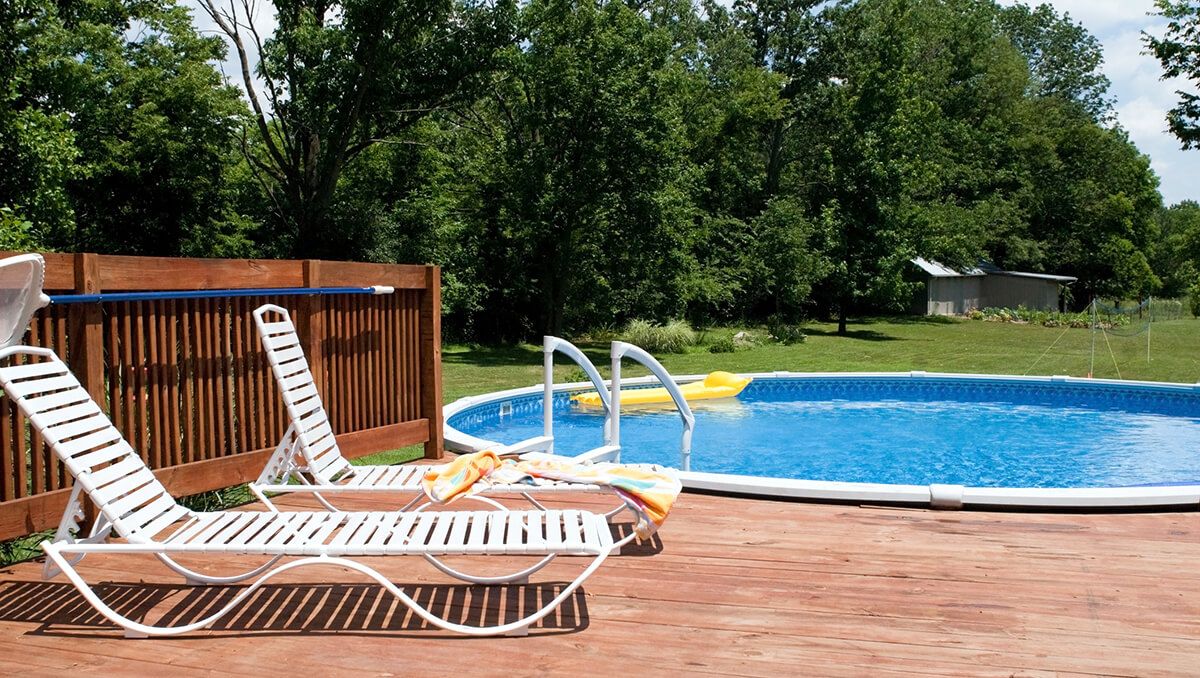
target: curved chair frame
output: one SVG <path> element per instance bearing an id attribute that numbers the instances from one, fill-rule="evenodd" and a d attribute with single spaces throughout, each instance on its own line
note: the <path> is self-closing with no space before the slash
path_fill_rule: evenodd
<path id="1" fill-rule="evenodd" d="M 49 559 L 47 575 L 62 572 L 99 613 L 125 629 L 128 636 L 175 635 L 205 627 L 225 616 L 271 578 L 297 567 L 323 564 L 344 566 L 372 578 L 423 619 L 438 628 L 473 635 L 518 634 L 553 610 L 582 584 L 617 546 L 603 516 L 580 511 L 308 512 L 193 512 L 175 501 L 58 357 L 48 349 L 14 345 L 0 350 L 0 381 L 0 385 L 39 433 L 76 482 L 56 540 L 41 543 Z M 353 558 L 379 555 L 512 554 L 589 556 L 594 559 L 558 596 L 533 613 L 510 623 L 481 627 L 469 626 L 441 619 L 377 571 Z M 74 567 L 88 553 L 152 554 L 191 583 L 228 583 L 259 577 L 214 614 L 196 622 L 174 627 L 151 626 L 124 616 L 105 604 Z M 232 577 L 213 577 L 192 571 L 173 560 L 178 553 L 215 553 L 267 555 L 271 562 Z M 78 501 L 84 492 L 99 509 L 100 519 L 86 538 L 72 536 L 82 514 Z M 100 543 L 112 533 L 124 538 L 127 543 Z M 268 570 L 278 559 L 291 556 L 299 559 Z"/>
<path id="2" fill-rule="evenodd" d="M 256 481 L 249 488 L 265 505 L 274 508 L 269 493 L 309 493 L 330 512 L 340 510 L 326 495 L 341 493 L 409 492 L 416 495 L 399 510 L 423 510 L 430 503 L 420 503 L 424 497 L 419 481 L 423 472 L 420 467 L 353 466 L 341 453 L 294 325 L 287 310 L 275 304 L 264 304 L 252 312 L 257 330 L 282 397 L 289 420 L 288 428 Z M 620 496 L 609 488 L 595 485 L 556 481 L 534 486 L 501 484 L 490 486 L 486 493 L 497 496 L 520 496 L 540 511 L 548 508 L 532 495 L 568 492 L 605 492 Z M 451 568 L 432 554 L 425 557 L 434 566 L 447 574 L 472 583 L 489 584 L 521 581 L 554 560 L 551 554 L 530 568 L 500 576 L 478 576 Z M 541 436 L 502 448 L 497 452 L 507 455 L 538 453 L 551 447 L 553 438 Z M 604 446 L 572 458 L 579 461 L 612 457 L 615 447 Z M 618 505 L 604 514 L 608 518 L 631 508 L 623 499 Z M 488 503 L 498 510 L 508 510 L 501 503 L 483 496 L 474 496 L 476 500 Z M 633 539 L 631 535 L 619 542 L 618 547 Z"/>

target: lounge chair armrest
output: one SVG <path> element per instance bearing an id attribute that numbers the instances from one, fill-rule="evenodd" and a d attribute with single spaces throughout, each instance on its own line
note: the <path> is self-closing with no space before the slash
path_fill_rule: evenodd
<path id="1" fill-rule="evenodd" d="M 543 452 L 551 448 L 554 438 L 547 436 L 537 436 L 510 445 L 504 446 L 497 450 L 497 453 L 505 455 L 520 455 L 531 452 Z"/>
<path id="2" fill-rule="evenodd" d="M 618 461 L 621 446 L 609 445 L 605 445 L 588 451 L 578 455 L 571 457 L 572 460 L 581 463 Z"/>

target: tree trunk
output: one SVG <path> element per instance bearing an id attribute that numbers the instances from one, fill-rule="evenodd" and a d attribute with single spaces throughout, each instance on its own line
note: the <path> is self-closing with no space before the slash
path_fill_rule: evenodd
<path id="1" fill-rule="evenodd" d="M 847 313 L 848 305 L 847 300 L 844 298 L 839 301 L 838 310 L 838 328 L 837 332 L 839 336 L 845 336 L 847 333 Z"/>
<path id="2" fill-rule="evenodd" d="M 757 211 L 762 211 L 779 190 L 780 177 L 783 165 L 784 125 L 784 120 L 777 120 L 772 123 L 768 141 L 768 155 L 764 185 L 760 203 L 757 207 Z"/>

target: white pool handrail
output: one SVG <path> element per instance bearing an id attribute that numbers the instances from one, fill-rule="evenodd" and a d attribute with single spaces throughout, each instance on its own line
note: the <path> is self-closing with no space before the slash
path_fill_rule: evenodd
<path id="1" fill-rule="evenodd" d="M 551 439 L 547 451 L 553 454 L 553 389 L 554 383 L 553 370 L 554 352 L 558 351 L 570 358 L 582 368 L 595 388 L 599 396 L 605 413 L 604 430 L 604 441 L 606 446 L 614 443 L 610 438 L 612 414 L 611 404 L 604 382 L 597 369 L 581 350 L 565 339 L 547 335 L 543 342 L 543 422 L 544 436 Z"/>
<path id="2" fill-rule="evenodd" d="M 621 377 L 620 376 L 622 359 L 628 357 L 648 368 L 667 390 L 678 410 L 683 421 L 683 432 L 681 438 L 681 471 L 690 471 L 691 440 L 695 424 L 695 418 L 687 402 L 675 381 L 660 362 L 643 349 L 625 342 L 615 341 L 611 345 L 611 370 L 612 370 L 609 425 L 611 433 L 608 443 L 615 446 L 620 446 L 619 430 Z"/>

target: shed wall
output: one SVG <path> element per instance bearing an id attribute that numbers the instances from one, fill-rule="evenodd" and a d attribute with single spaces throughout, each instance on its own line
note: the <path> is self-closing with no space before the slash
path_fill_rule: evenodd
<path id="1" fill-rule="evenodd" d="M 1015 308 L 1021 306 L 1031 309 L 1053 311 L 1058 309 L 1059 299 L 1059 283 L 1052 280 L 1001 275 L 989 275 L 983 279 L 982 295 L 989 307 Z"/>
<path id="2" fill-rule="evenodd" d="M 957 277 L 930 277 L 927 283 L 928 296 L 926 315 L 954 315 L 966 313 L 972 309 L 981 307 L 981 282 L 983 278 L 976 276 L 961 276 Z"/>

